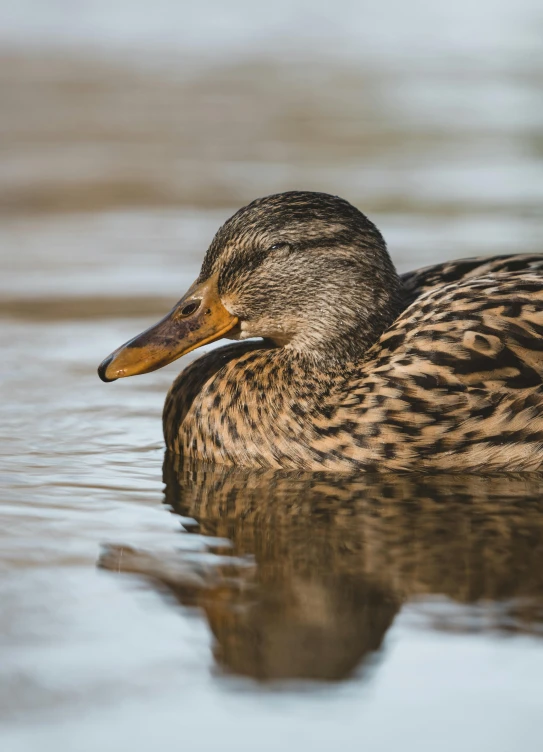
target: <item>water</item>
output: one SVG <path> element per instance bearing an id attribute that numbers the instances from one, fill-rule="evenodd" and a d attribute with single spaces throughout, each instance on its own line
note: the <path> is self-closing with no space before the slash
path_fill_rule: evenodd
<path id="1" fill-rule="evenodd" d="M 256 196 L 293 187 L 337 192 L 363 208 L 382 229 L 399 270 L 478 253 L 541 251 L 543 14 L 538 2 L 432 3 L 336 4 L 333 16 L 327 3 L 276 3 L 255 14 L 245 2 L 191 6 L 170 2 L 27 2 L 1 5 L 0 338 L 0 744 L 10 752 L 35 750 L 212 749 L 252 750 L 301 749 L 536 750 L 543 743 L 543 483 L 537 478 L 360 478 L 252 473 L 181 464 L 164 455 L 160 416 L 166 390 L 183 362 L 144 377 L 103 385 L 94 370 L 105 355 L 167 311 L 191 283 L 214 231 L 235 209 Z"/>

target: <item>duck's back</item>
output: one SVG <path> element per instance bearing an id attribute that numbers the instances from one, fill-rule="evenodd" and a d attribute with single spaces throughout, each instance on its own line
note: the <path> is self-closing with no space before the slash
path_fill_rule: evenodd
<path id="1" fill-rule="evenodd" d="M 340 421 L 350 419 L 354 444 L 351 453 L 364 452 L 376 467 L 439 470 L 535 470 L 543 467 L 543 256 L 510 256 L 454 262 L 413 272 L 403 277 L 407 300 L 415 298 L 370 351 L 336 417 Z"/>
<path id="2" fill-rule="evenodd" d="M 528 272 L 543 273 L 543 254 L 510 254 L 485 257 L 472 257 L 429 266 L 405 273 L 400 277 L 404 291 L 406 305 L 413 303 L 416 299 L 429 290 L 437 287 L 499 273 Z"/>

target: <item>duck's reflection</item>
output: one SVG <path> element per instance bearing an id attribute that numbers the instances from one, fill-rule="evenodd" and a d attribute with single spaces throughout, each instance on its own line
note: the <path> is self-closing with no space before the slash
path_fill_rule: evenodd
<path id="1" fill-rule="evenodd" d="M 445 596 L 464 606 L 432 612 L 439 626 L 474 629 L 490 628 L 541 634 L 543 622 L 543 480 L 534 477 L 386 476 L 359 476 L 253 471 L 198 465 L 167 456 L 165 462 L 166 501 L 177 514 L 196 519 L 198 534 L 229 539 L 233 547 L 218 557 L 157 556 L 120 547 L 110 548 L 101 559 L 101 566 L 144 574 L 163 584 L 182 603 L 202 606 L 216 640 L 216 659 L 228 671 L 261 679 L 299 678 L 329 680 L 345 679 L 368 656 L 378 650 L 386 632 L 404 602 L 432 595 Z M 489 604 L 484 619 L 476 619 L 467 604 Z"/>

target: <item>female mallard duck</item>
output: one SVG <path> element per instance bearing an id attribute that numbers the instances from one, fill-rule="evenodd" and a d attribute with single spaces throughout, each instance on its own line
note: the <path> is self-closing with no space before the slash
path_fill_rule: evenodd
<path id="1" fill-rule="evenodd" d="M 165 318 L 115 351 L 100 365 L 99 376 L 105 381 L 156 370 L 196 348 L 223 337 L 239 340 L 258 337 L 264 340 L 232 345 L 210 352 L 187 367 L 174 382 L 164 405 L 164 431 L 167 445 L 173 452 L 211 462 L 275 468 L 454 471 L 535 470 L 543 467 L 543 256 L 513 256 L 463 260 L 397 276 L 380 232 L 359 210 L 340 198 L 320 193 L 290 192 L 259 199 L 238 211 L 217 233 L 205 257 L 198 280 Z"/>

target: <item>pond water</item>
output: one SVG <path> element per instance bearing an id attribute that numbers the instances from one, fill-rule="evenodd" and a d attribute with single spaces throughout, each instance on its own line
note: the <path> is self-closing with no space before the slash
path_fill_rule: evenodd
<path id="1" fill-rule="evenodd" d="M 342 0 L 332 20 L 326 3 L 276 3 L 256 19 L 240 1 L 225 15 L 218 2 L 191 6 L 190 24 L 184 4 L 110 1 L 82 4 L 28 1 L 13 8 L 2 1 L 0 88 L 3 155 L 0 181 L 0 746 L 10 752 L 124 750 L 257 750 L 298 749 L 537 750 L 543 745 L 543 482 L 536 477 L 356 477 L 256 472 L 186 464 L 164 452 L 160 415 L 166 390 L 185 360 L 144 377 L 104 385 L 95 374 L 99 360 L 168 310 L 192 282 L 215 230 L 235 209 L 258 195 L 300 187 L 338 193 L 364 209 L 382 230 L 400 271 L 453 257 L 542 250 L 543 11 L 537 1 L 436 4 L 441 10 L 386 0 L 381 12 Z"/>

